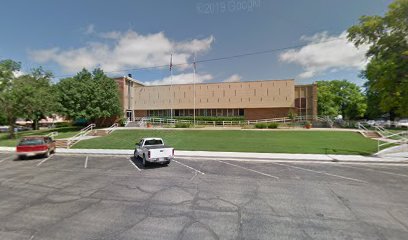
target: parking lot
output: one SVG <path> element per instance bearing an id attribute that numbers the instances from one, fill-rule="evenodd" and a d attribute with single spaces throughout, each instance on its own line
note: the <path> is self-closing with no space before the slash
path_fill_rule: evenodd
<path id="1" fill-rule="evenodd" d="M 167 166 L 153 165 L 143 169 L 141 162 L 126 156 L 64 155 L 58 154 L 46 159 L 37 158 L 16 162 L 10 154 L 0 153 L 0 239 L 161 239 L 408 239 L 408 164 L 389 165 L 326 163 L 312 163 L 237 161 L 219 160 L 177 159 Z"/>

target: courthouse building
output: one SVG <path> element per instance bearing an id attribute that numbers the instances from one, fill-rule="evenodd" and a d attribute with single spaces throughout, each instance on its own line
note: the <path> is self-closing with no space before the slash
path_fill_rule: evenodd
<path id="1" fill-rule="evenodd" d="M 280 80 L 265 80 L 242 82 L 230 82 L 208 83 L 187 84 L 161 85 L 145 85 L 141 82 L 134 79 L 130 75 L 124 77 L 114 78 L 119 87 L 121 102 L 124 116 L 133 121 L 142 117 L 167 117 L 174 116 L 178 117 L 187 116 L 193 116 L 194 102 L 194 87 L 195 89 L 195 102 L 196 116 L 241 116 L 248 120 L 254 120 L 284 117 L 288 116 L 289 111 L 293 111 L 299 116 L 317 116 L 317 88 L 316 84 L 304 85 L 295 85 L 294 79 Z"/>

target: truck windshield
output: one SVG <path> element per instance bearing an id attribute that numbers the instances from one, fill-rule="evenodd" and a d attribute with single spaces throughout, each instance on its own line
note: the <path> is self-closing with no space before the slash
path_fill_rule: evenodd
<path id="1" fill-rule="evenodd" d="M 29 145 L 40 145 L 44 144 L 44 140 L 42 139 L 23 139 L 19 144 L 20 146 Z"/>
<path id="2" fill-rule="evenodd" d="M 158 139 L 152 139 L 150 140 L 146 140 L 144 145 L 161 145 L 163 144 L 162 140 Z"/>

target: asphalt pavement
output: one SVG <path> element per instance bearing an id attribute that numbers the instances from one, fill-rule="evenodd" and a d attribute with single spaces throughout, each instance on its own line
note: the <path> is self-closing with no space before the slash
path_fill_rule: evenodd
<path id="1" fill-rule="evenodd" d="M 0 153 L 0 239 L 45 239 L 49 240 L 66 239 L 408 239 L 408 164 L 321 162 L 262 161 L 217 159 L 178 158 L 167 166 L 155 165 L 143 168 L 141 162 L 125 155 L 113 156 L 81 155 L 54 155 L 47 159 L 35 158 L 17 162 L 10 153 Z"/>

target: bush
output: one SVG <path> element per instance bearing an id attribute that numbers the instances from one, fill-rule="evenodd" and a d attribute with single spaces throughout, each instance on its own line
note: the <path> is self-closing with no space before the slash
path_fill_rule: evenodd
<path id="1" fill-rule="evenodd" d="M 263 129 L 267 128 L 267 124 L 265 123 L 257 123 L 256 122 L 255 127 L 259 129 Z"/>
<path id="2" fill-rule="evenodd" d="M 196 121 L 245 121 L 245 120 L 243 116 L 236 116 L 226 117 L 218 116 L 220 117 L 204 116 L 196 116 Z M 188 120 L 193 121 L 193 117 L 191 116 L 173 116 L 173 119 L 182 120 Z M 170 119 L 170 117 L 157 117 L 158 118 Z M 151 118 L 155 118 L 155 117 L 151 117 Z"/>
<path id="3" fill-rule="evenodd" d="M 186 123 L 178 122 L 175 124 L 175 128 L 190 128 L 191 126 L 191 124 L 190 123 Z"/>
<path id="4" fill-rule="evenodd" d="M 125 126 L 125 124 L 127 120 L 127 118 L 123 117 L 122 117 L 118 120 L 118 124 L 121 126 Z"/>
<path id="5" fill-rule="evenodd" d="M 273 122 L 269 123 L 267 127 L 270 129 L 274 129 L 278 128 L 279 124 L 276 122 Z"/>
<path id="6" fill-rule="evenodd" d="M 72 122 L 57 122 L 56 124 L 55 122 L 55 127 L 58 128 L 67 127 L 71 127 L 73 126 Z"/>

